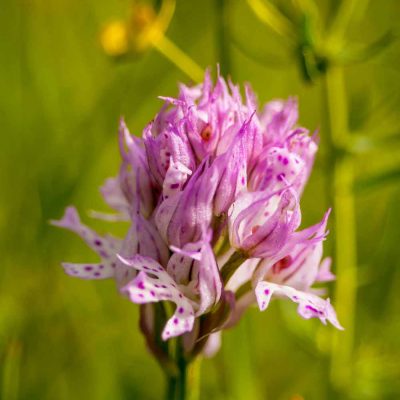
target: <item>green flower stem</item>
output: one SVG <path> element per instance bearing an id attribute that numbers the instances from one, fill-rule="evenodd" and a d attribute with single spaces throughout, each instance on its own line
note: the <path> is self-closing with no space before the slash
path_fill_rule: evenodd
<path id="1" fill-rule="evenodd" d="M 167 387 L 166 391 L 165 400 L 173 400 L 177 398 L 176 396 L 177 388 L 177 376 L 167 376 Z"/>
<path id="2" fill-rule="evenodd" d="M 342 324 L 346 329 L 345 333 L 337 331 L 333 333 L 331 365 L 331 378 L 335 388 L 344 389 L 351 384 L 351 371 L 354 336 L 354 319 L 357 284 L 357 251 L 355 219 L 355 201 L 353 192 L 354 176 L 354 162 L 352 156 L 344 151 L 349 138 L 347 104 L 343 69 L 338 66 L 330 66 L 324 76 L 323 96 L 325 101 L 327 140 L 328 147 L 327 180 L 330 201 L 333 205 L 335 230 L 335 259 L 337 276 L 335 298 L 335 306 Z"/>
<path id="3" fill-rule="evenodd" d="M 176 357 L 177 373 L 172 375 L 167 375 L 167 381 L 166 400 L 198 400 L 200 392 L 199 389 L 201 357 L 197 357 L 189 362 L 184 353 L 183 344 L 180 337 L 176 342 Z"/>
<path id="4" fill-rule="evenodd" d="M 240 252 L 236 252 L 231 255 L 231 256 L 221 269 L 221 275 L 222 281 L 226 284 L 237 269 L 247 258 L 241 253 Z"/>

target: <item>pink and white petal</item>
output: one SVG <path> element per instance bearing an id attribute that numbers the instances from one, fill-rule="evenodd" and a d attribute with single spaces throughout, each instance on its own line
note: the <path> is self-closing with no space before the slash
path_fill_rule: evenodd
<path id="1" fill-rule="evenodd" d="M 272 296 L 274 295 L 282 297 L 287 297 L 298 304 L 298 311 L 299 315 L 306 319 L 314 318 L 315 317 L 320 319 L 324 325 L 328 321 L 338 329 L 343 330 L 343 328 L 338 321 L 335 311 L 330 303 L 329 299 L 325 300 L 313 294 L 297 290 L 289 286 L 281 285 L 263 281 L 257 284 L 255 291 L 258 304 L 261 311 L 265 310 L 268 306 Z"/>
<path id="2" fill-rule="evenodd" d="M 171 156 L 170 160 L 170 164 L 165 176 L 163 184 L 163 195 L 164 199 L 168 198 L 173 196 L 181 191 L 189 175 L 193 172 L 183 164 L 179 162 L 174 162 Z"/>
<path id="3" fill-rule="evenodd" d="M 245 131 L 243 127 L 236 136 L 233 143 L 227 152 L 217 157 L 213 164 L 218 171 L 219 181 L 214 200 L 214 212 L 217 216 L 227 211 L 230 206 L 240 192 L 244 190 L 247 186 L 247 158 L 246 149 L 244 145 Z"/>
<path id="4" fill-rule="evenodd" d="M 196 313 L 197 316 L 204 314 L 220 299 L 222 291 L 222 283 L 218 267 L 214 253 L 209 243 L 212 235 L 204 232 L 202 240 L 194 243 L 188 243 L 181 249 L 174 246 L 169 247 L 175 252 L 171 257 L 167 267 L 167 271 L 178 283 L 188 285 L 187 289 L 192 289 L 193 294 L 199 294 L 200 297 L 198 309 Z"/>
<path id="5" fill-rule="evenodd" d="M 182 248 L 186 243 L 194 242 L 200 239 L 204 230 L 209 227 L 212 219 L 213 199 L 218 182 L 216 170 L 209 166 L 209 159 L 207 159 L 199 167 L 186 185 L 183 191 L 172 198 L 174 199 L 179 196 L 179 201 L 172 215 L 168 225 L 167 234 L 168 243 Z M 158 216 L 157 212 L 156 221 Z"/>
<path id="6" fill-rule="evenodd" d="M 64 215 L 61 220 L 55 221 L 50 221 L 53 225 L 67 229 L 68 229 L 77 234 L 85 241 L 87 245 L 99 255 L 102 259 L 103 263 L 115 261 L 115 254 L 121 249 L 122 241 L 108 235 L 102 236 L 98 234 L 80 221 L 79 215 L 75 207 L 68 207 L 66 210 Z"/>
<path id="7" fill-rule="evenodd" d="M 194 250 L 189 249 L 189 244 L 185 245 L 183 249 L 181 249 L 175 246 L 171 245 L 170 248 L 173 252 L 182 255 L 193 259 L 194 260 L 200 261 L 202 257 L 201 253 L 201 249 L 199 249 L 198 243 L 193 243 L 193 244 L 195 248 Z"/>
<path id="8" fill-rule="evenodd" d="M 188 243 L 190 244 L 185 245 L 185 250 L 178 249 L 174 246 L 169 247 L 174 251 L 169 260 L 167 266 L 167 271 L 170 276 L 174 279 L 174 281 L 180 285 L 185 285 L 185 286 L 189 284 L 194 271 L 193 269 L 195 260 L 195 257 L 200 259 L 201 255 L 199 251 L 199 246 L 194 247 L 196 246 L 192 243 Z M 197 286 L 197 279 L 196 281 L 194 286 Z M 194 252 L 194 257 L 191 256 Z"/>
<path id="9" fill-rule="evenodd" d="M 196 315 L 201 315 L 209 311 L 211 307 L 219 301 L 222 291 L 222 283 L 218 267 L 214 253 L 209 243 L 204 243 L 202 247 L 202 257 L 200 261 L 198 261 L 199 279 L 199 287 L 200 299 L 199 308 L 197 311 Z"/>
<path id="10" fill-rule="evenodd" d="M 235 292 L 244 284 L 251 281 L 253 275 L 255 271 L 261 260 L 257 258 L 253 258 L 247 260 L 243 262 L 243 264 L 239 266 L 230 279 L 226 285 L 225 290 L 229 290 Z"/>
<path id="11" fill-rule="evenodd" d="M 119 128 L 119 140 L 120 150 L 123 161 L 120 171 L 119 178 L 120 186 L 129 204 L 136 202 L 144 216 L 148 217 L 153 210 L 154 202 L 154 198 L 152 180 L 144 146 L 143 140 L 131 135 L 123 119 L 121 117 Z"/>
<path id="12" fill-rule="evenodd" d="M 182 192 L 180 192 L 175 195 L 171 197 L 164 199 L 157 207 L 155 211 L 155 215 L 154 219 L 158 230 L 161 236 L 165 242 L 168 242 L 168 228 L 172 218 L 177 208 L 179 203 L 182 196 Z"/>
<path id="13" fill-rule="evenodd" d="M 219 350 L 221 346 L 221 331 L 219 331 L 214 333 L 210 334 L 204 347 L 202 352 L 205 358 L 212 358 Z"/>
<path id="14" fill-rule="evenodd" d="M 325 257 L 322 261 L 320 265 L 318 273 L 316 277 L 316 282 L 328 282 L 332 281 L 336 279 L 336 276 L 330 271 L 332 260 L 330 257 Z"/>
<path id="15" fill-rule="evenodd" d="M 115 269 L 116 263 L 91 264 L 65 263 L 62 263 L 64 270 L 67 274 L 71 276 L 89 280 L 95 280 L 106 279 L 114 277 L 115 273 Z"/>
<path id="16" fill-rule="evenodd" d="M 136 278 L 120 290 L 124 293 L 127 293 L 132 302 L 142 304 L 150 302 L 166 301 L 170 301 L 176 304 L 176 309 L 173 315 L 168 321 L 163 331 L 162 335 L 163 341 L 192 330 L 194 321 L 194 313 L 193 306 L 190 300 L 185 297 L 174 281 L 161 265 L 151 258 L 136 255 L 128 260 L 119 256 L 121 262 L 140 271 Z"/>
<path id="17" fill-rule="evenodd" d="M 115 177 L 113 178 L 108 178 L 104 183 L 100 189 L 100 191 L 105 201 L 109 206 L 115 210 L 120 212 L 126 220 L 129 220 L 129 205 L 123 192 L 122 191 L 119 177 Z"/>

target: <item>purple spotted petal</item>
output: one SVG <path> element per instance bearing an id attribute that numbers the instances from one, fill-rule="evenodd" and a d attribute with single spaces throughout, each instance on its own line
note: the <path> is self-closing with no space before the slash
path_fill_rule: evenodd
<path id="1" fill-rule="evenodd" d="M 137 255 L 128 260 L 120 257 L 120 260 L 125 264 L 139 271 L 137 277 L 123 288 L 122 292 L 127 294 L 132 302 L 140 304 L 162 301 L 170 301 L 176 304 L 176 308 L 174 314 L 167 322 L 162 334 L 163 341 L 192 330 L 194 321 L 194 312 L 192 304 L 183 294 L 169 274 L 165 271 L 163 267 L 151 258 Z"/>
<path id="2" fill-rule="evenodd" d="M 121 119 L 119 129 L 120 150 L 123 160 L 119 178 L 122 191 L 126 198 L 133 208 L 138 208 L 143 215 L 147 217 L 150 215 L 154 207 L 154 194 L 152 180 L 147 162 L 144 146 L 142 140 L 131 136 L 127 127 L 123 119 Z"/>
<path id="3" fill-rule="evenodd" d="M 323 244 L 326 234 L 325 230 L 330 211 L 328 210 L 321 222 L 306 230 L 309 236 L 302 239 L 301 232 L 294 233 L 281 250 L 274 258 L 262 260 L 253 278 L 253 284 L 265 279 L 271 282 L 288 285 L 300 290 L 308 290 L 317 279 L 322 267 L 326 268 L 326 262 L 321 263 L 323 252 Z"/>
<path id="4" fill-rule="evenodd" d="M 176 113 L 169 114 L 162 110 L 156 119 L 148 125 L 144 131 L 143 136 L 144 144 L 146 149 L 148 164 L 153 177 L 160 187 L 162 187 L 164 179 L 169 167 L 171 159 L 182 164 L 190 170 L 195 169 L 195 159 L 187 136 L 183 133 L 183 129 L 182 125 L 184 121 L 180 121 Z"/>
<path id="5" fill-rule="evenodd" d="M 267 127 L 264 134 L 264 141 L 267 143 L 282 143 L 288 135 L 298 120 L 298 106 L 296 98 L 289 98 L 287 101 L 277 100 L 267 103 L 261 115 L 262 124 Z"/>
<path id="6" fill-rule="evenodd" d="M 74 207 L 68 207 L 62 219 L 57 221 L 50 221 L 53 225 L 67 229 L 68 229 L 77 234 L 85 241 L 87 245 L 99 255 L 101 259 L 101 263 L 97 264 L 78 264 L 64 263 L 63 265 L 64 269 L 68 274 L 85 279 L 101 279 L 111 277 L 113 276 L 112 272 L 116 267 L 117 260 L 116 253 L 121 249 L 122 241 L 110 236 L 101 236 L 81 222 L 78 213 Z"/>
<path id="7" fill-rule="evenodd" d="M 111 278 L 115 276 L 115 267 L 112 266 L 111 263 L 97 264 L 89 264 L 67 263 L 62 263 L 65 272 L 69 275 L 83 279 L 93 280 L 100 279 L 104 279 Z"/>
<path id="8" fill-rule="evenodd" d="M 196 315 L 201 315 L 208 311 L 215 304 L 219 301 L 222 291 L 222 283 L 214 253 L 209 243 L 209 236 L 205 234 L 203 239 L 195 243 L 188 243 L 181 249 L 171 246 L 175 253 L 172 255 L 167 267 L 168 273 L 173 277 L 175 281 L 181 284 L 189 285 L 193 294 L 199 295 L 198 307 Z"/>
<path id="9" fill-rule="evenodd" d="M 289 286 L 275 284 L 268 282 L 260 282 L 257 286 L 255 291 L 259 307 L 261 311 L 265 310 L 268 306 L 272 296 L 274 295 L 287 297 L 297 304 L 298 302 L 298 311 L 299 315 L 306 319 L 315 318 L 319 318 L 324 325 L 328 321 L 337 328 L 342 330 L 343 328 L 338 321 L 334 310 L 328 299 L 325 300 L 313 294 L 297 290 Z"/>
<path id="10" fill-rule="evenodd" d="M 178 247 L 182 247 L 187 243 L 199 240 L 203 231 L 208 229 L 213 216 L 213 199 L 217 184 L 217 178 L 216 171 L 209 167 L 209 162 L 205 160 L 188 182 L 182 192 L 170 199 L 166 199 L 166 204 L 161 203 L 156 214 L 156 223 L 169 245 L 174 245 Z"/>
<path id="11" fill-rule="evenodd" d="M 251 176 L 250 186 L 254 191 L 268 190 L 272 192 L 282 189 L 288 185 L 292 186 L 296 189 L 302 187 L 304 179 L 305 163 L 296 153 L 290 152 L 287 148 L 273 147 L 270 150 L 262 155 L 257 162 Z"/>
<path id="12" fill-rule="evenodd" d="M 215 160 L 213 165 L 217 168 L 219 177 L 218 189 L 217 189 L 214 201 L 214 213 L 218 216 L 227 211 L 230 206 L 240 192 L 244 190 L 247 186 L 247 156 L 246 149 L 244 145 L 245 125 L 240 132 L 239 132 L 234 144 L 226 153 L 220 156 Z"/>
<path id="13" fill-rule="evenodd" d="M 192 173 L 185 165 L 179 162 L 174 162 L 171 157 L 169 168 L 166 173 L 165 178 L 163 184 L 163 190 L 162 194 L 164 199 L 172 197 L 182 191 L 184 185 L 188 178 Z"/>

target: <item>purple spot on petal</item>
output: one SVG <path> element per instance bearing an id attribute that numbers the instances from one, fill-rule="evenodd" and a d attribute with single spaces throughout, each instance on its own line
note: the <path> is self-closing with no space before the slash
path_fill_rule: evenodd
<path id="1" fill-rule="evenodd" d="M 88 271 L 90 271 L 94 268 L 91 266 L 85 266 L 85 270 Z"/>
<path id="2" fill-rule="evenodd" d="M 177 325 L 179 321 L 178 318 L 174 318 L 173 322 L 176 326 Z"/>
<path id="3" fill-rule="evenodd" d="M 178 309 L 178 313 L 182 314 L 184 312 L 184 308 L 183 307 L 179 307 Z"/>
<path id="4" fill-rule="evenodd" d="M 265 295 L 269 295 L 270 292 L 269 289 L 265 289 L 264 292 Z"/>
<path id="5" fill-rule="evenodd" d="M 313 312 L 318 314 L 319 312 L 320 314 L 319 310 L 318 310 L 315 308 L 309 305 L 305 305 L 307 306 L 305 308 Z"/>
<path id="6" fill-rule="evenodd" d="M 94 242 L 95 245 L 97 246 L 101 246 L 102 244 L 103 243 L 99 240 L 97 238 Z"/>

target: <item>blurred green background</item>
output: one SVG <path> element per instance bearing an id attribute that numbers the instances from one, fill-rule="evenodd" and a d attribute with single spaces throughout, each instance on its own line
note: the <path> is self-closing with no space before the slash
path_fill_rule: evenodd
<path id="1" fill-rule="evenodd" d="M 1 249 L 0 292 L 0 395 L 3 400 L 124 399 L 161 399 L 165 386 L 161 370 L 146 350 L 138 328 L 138 308 L 118 295 L 112 281 L 96 282 L 82 281 L 66 277 L 59 265 L 61 260 L 86 261 L 95 256 L 75 236 L 49 226 L 48 219 L 60 217 L 65 206 L 75 204 L 83 214 L 90 209 L 106 210 L 97 189 L 106 177 L 116 174 L 119 163 L 116 132 L 119 115 L 124 115 L 132 132 L 138 135 L 162 104 L 156 96 L 177 94 L 177 81 L 191 82 L 183 71 L 150 46 L 142 54 L 116 61 L 104 54 L 98 37 L 105 24 L 113 20 L 129 18 L 129 0 L 2 0 L 0 16 L 0 90 L 1 129 L 0 164 L 1 189 L 0 202 Z M 399 171 L 400 157 L 400 45 L 396 38 L 400 25 L 400 2 L 396 0 L 265 1 L 299 25 L 310 17 L 317 32 L 324 32 L 339 12 L 350 15 L 344 34 L 345 47 L 359 55 L 358 60 L 338 66 L 344 76 L 348 126 L 355 185 L 354 192 L 358 261 L 351 283 L 341 279 L 343 289 L 356 299 L 355 307 L 346 307 L 346 295 L 338 306 L 339 318 L 348 329 L 338 335 L 317 321 L 305 321 L 297 316 L 294 304 L 274 302 L 264 314 L 252 308 L 237 328 L 224 333 L 222 349 L 215 358 L 202 362 L 201 399 L 400 399 L 400 245 Z M 304 224 L 315 223 L 332 201 L 328 191 L 334 186 L 330 172 L 332 156 L 325 127 L 323 68 L 310 83 L 299 67 L 297 47 L 258 19 L 246 1 L 225 1 L 225 15 L 220 0 L 179 0 L 166 35 L 203 68 L 220 62 L 237 83 L 251 82 L 261 102 L 297 94 L 300 104 L 300 123 L 311 129 L 321 127 L 320 154 L 302 202 Z M 326 244 L 326 254 L 333 254 L 335 229 L 331 222 L 331 234 Z M 298 30 L 297 43 L 308 37 L 308 29 Z M 104 223 L 90 222 L 102 232 L 112 229 Z M 361 55 L 360 48 L 378 40 L 377 44 Z M 329 288 L 335 305 L 335 282 Z M 392 40 L 386 40 L 388 31 L 394 32 Z M 342 58 L 352 59 L 346 52 Z"/>

